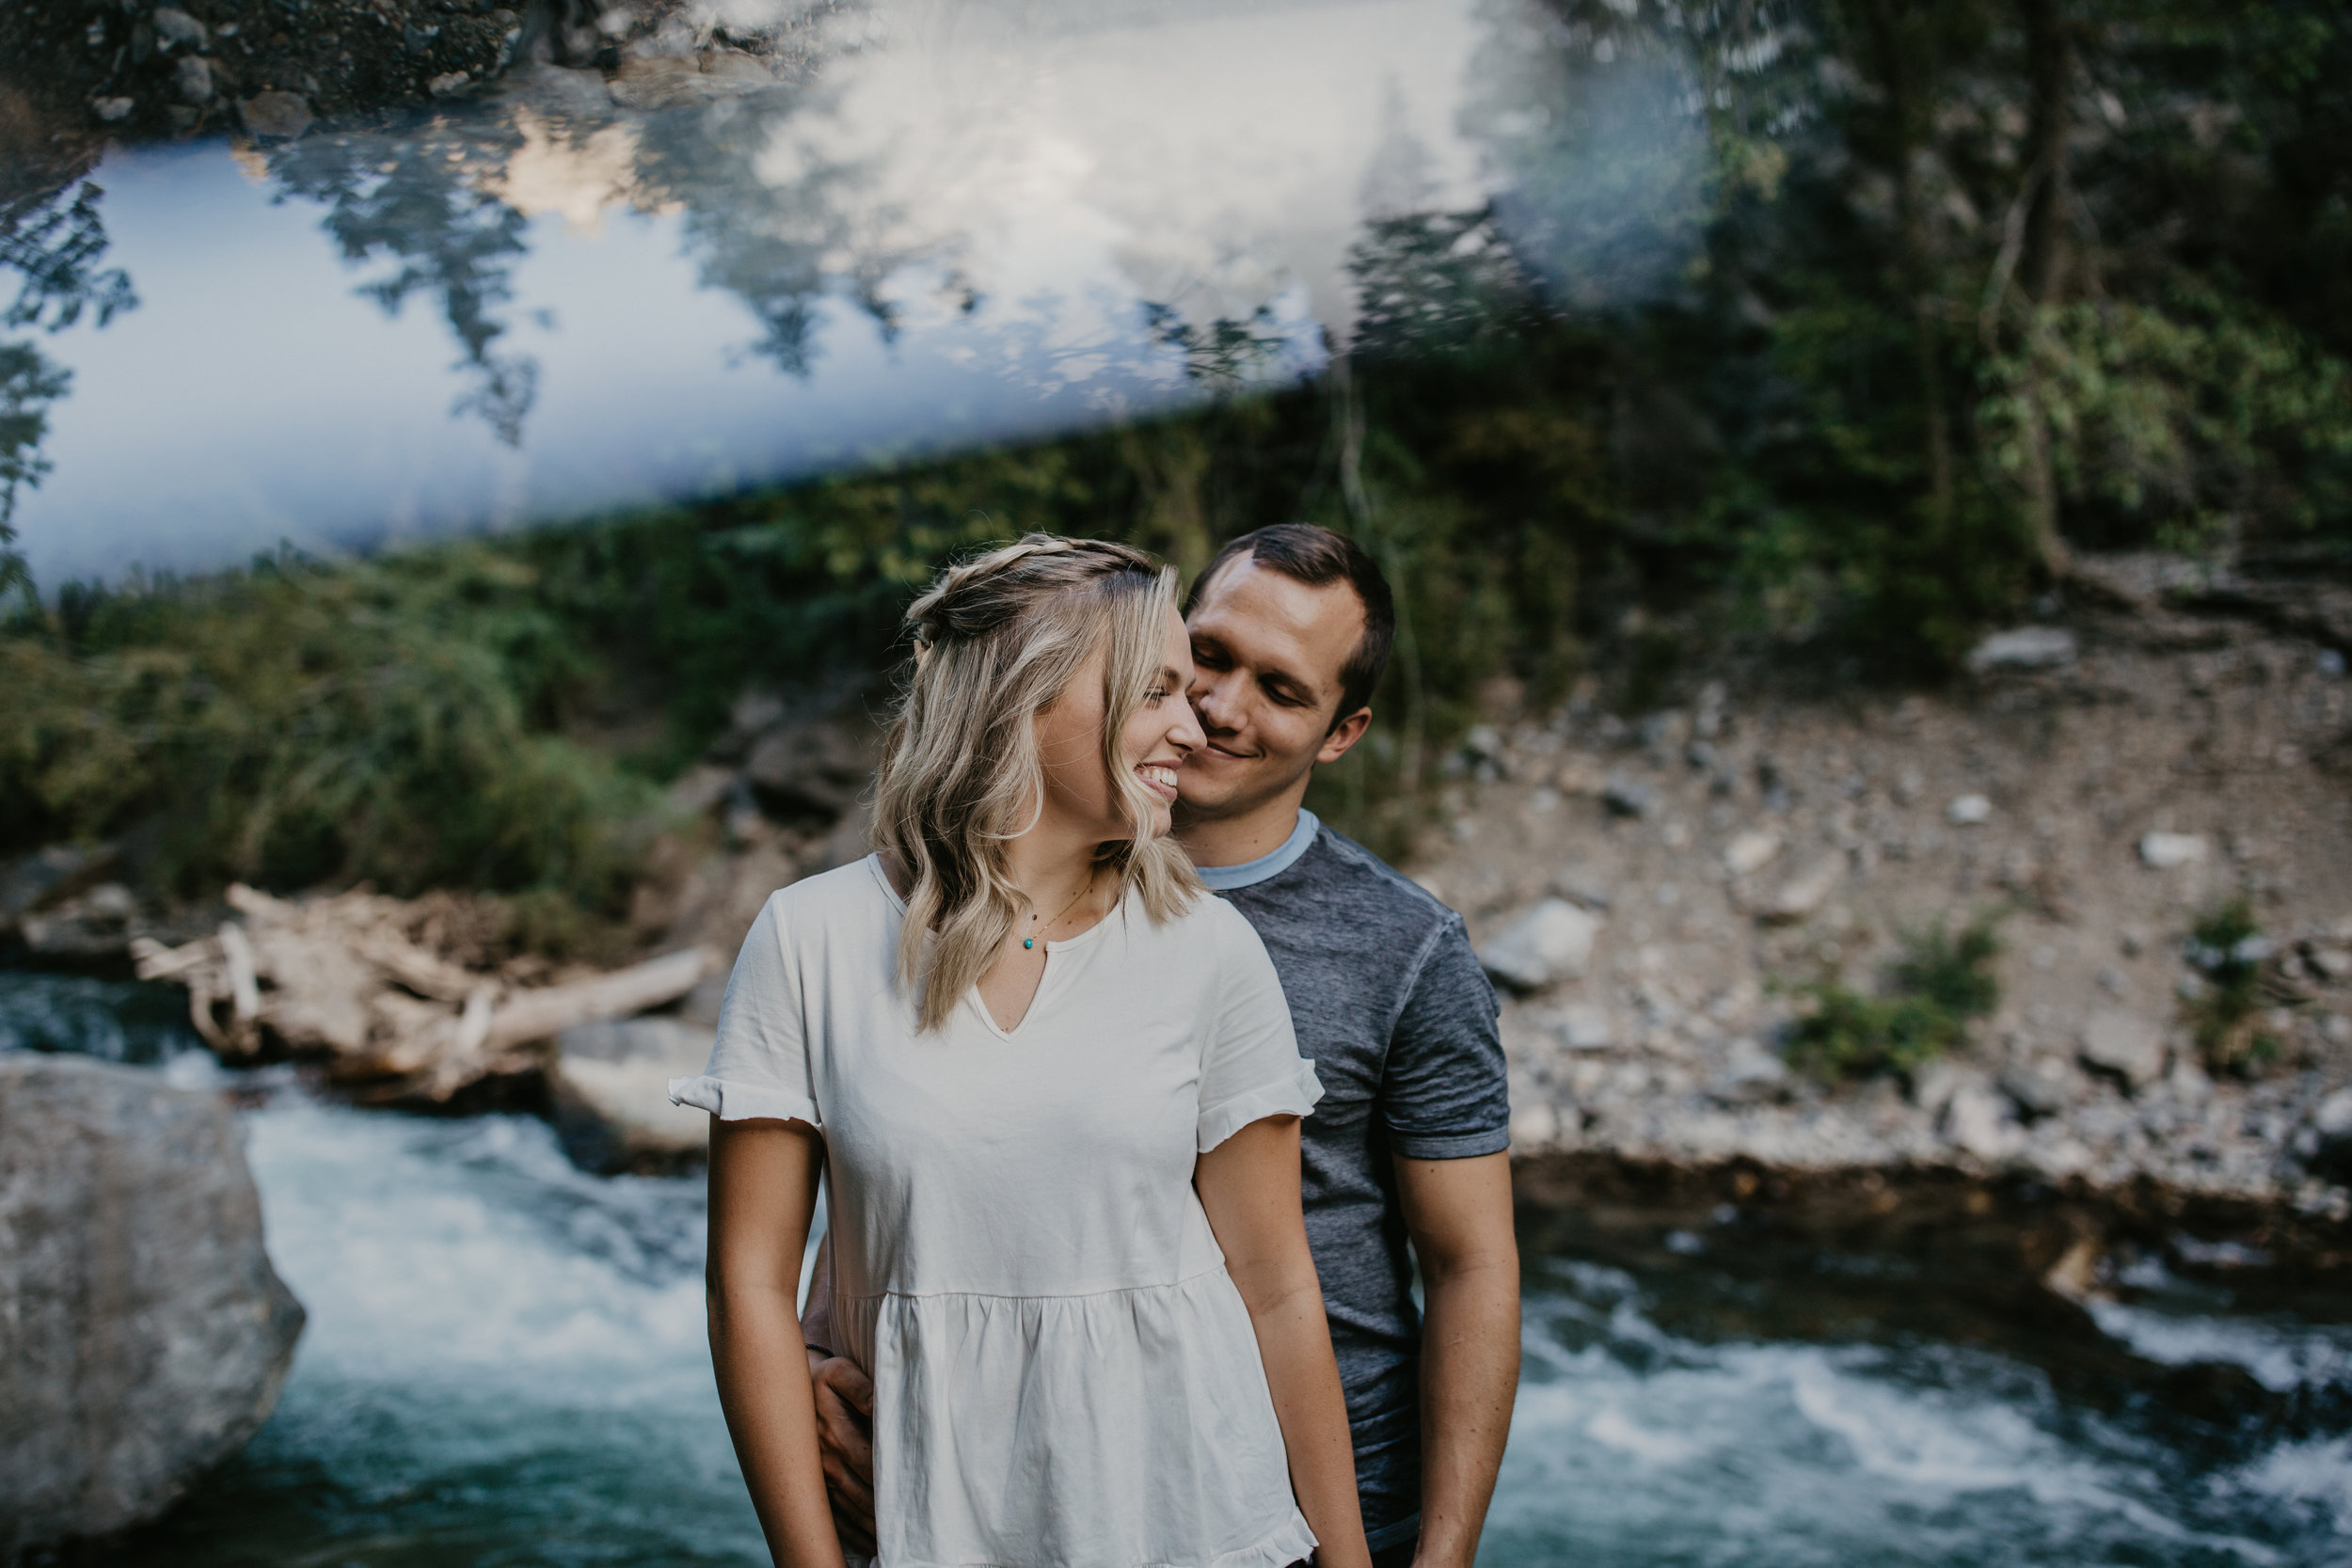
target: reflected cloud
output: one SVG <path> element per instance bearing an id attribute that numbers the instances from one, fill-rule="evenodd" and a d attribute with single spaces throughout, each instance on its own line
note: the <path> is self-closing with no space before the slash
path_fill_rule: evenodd
<path id="1" fill-rule="evenodd" d="M 276 225 L 215 196 L 171 208 L 173 182 L 131 174 L 197 151 L 120 153 L 143 207 L 140 269 L 175 303 L 159 348 L 81 379 L 50 445 L 177 444 L 175 515 L 235 539 L 230 557 L 282 537 L 371 539 L 602 508 L 1131 414 L 1314 373 L 1332 345 L 1507 329 L 1528 309 L 1645 298 L 1687 266 L 1708 162 L 1688 39 L 1603 5 L 1620 40 L 1540 0 L 1374 0 L 1283 5 L 892 0 L 867 6 L 707 0 L 692 7 L 567 8 L 496 89 L 401 123 L 315 126 L 294 139 L 236 143 L 229 154 L 286 212 L 310 211 L 373 313 L 339 312 Z M 47 325 L 101 322 L 131 302 L 128 277 L 100 266 L 95 185 L 45 208 L 43 241 L 19 304 Z M 89 519 L 124 532 L 159 499 L 73 457 L 27 515 L 75 571 L 94 570 Z M 195 309 L 242 322 L 237 372 L 274 415 L 190 410 L 182 358 L 209 341 Z M 326 496 L 311 447 L 348 430 L 369 478 Z M 418 306 L 457 355 L 437 384 L 416 360 Z M 420 391 L 457 414 L 457 428 L 417 416 Z"/>

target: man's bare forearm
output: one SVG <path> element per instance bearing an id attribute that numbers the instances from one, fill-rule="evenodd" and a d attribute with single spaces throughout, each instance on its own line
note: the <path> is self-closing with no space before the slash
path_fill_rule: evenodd
<path id="1" fill-rule="evenodd" d="M 1519 1307 L 1517 1260 L 1497 1260 L 1452 1271 L 1440 1279 L 1424 1278 L 1425 1309 L 1422 1360 L 1422 1485 L 1421 1535 L 1416 1568 L 1470 1568 L 1507 1438 L 1519 1369 Z"/>
<path id="2" fill-rule="evenodd" d="M 1421 1568 L 1470 1568 L 1507 1437 L 1519 1364 L 1518 1268 L 1508 1156 L 1499 1153 L 1456 1159 L 1397 1159 L 1400 1205 L 1422 1276 L 1424 1304 L 1421 1378 L 1422 1454 L 1422 1527 L 1416 1560 Z"/>

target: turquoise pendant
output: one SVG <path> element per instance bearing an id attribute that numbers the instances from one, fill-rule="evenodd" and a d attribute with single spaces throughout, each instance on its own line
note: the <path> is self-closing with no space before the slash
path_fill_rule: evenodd
<path id="1" fill-rule="evenodd" d="M 1024 942 L 1025 949 L 1033 949 L 1035 946 L 1035 938 L 1025 938 Z"/>

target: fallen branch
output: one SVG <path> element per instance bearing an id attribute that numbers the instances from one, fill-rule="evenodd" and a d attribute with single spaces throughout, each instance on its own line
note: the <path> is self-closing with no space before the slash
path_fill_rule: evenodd
<path id="1" fill-rule="evenodd" d="M 188 988 L 193 1026 L 222 1060 L 241 1064 L 271 1053 L 324 1060 L 332 1079 L 367 1085 L 373 1097 L 443 1101 L 486 1077 L 544 1068 L 548 1038 L 568 1026 L 640 1013 L 681 997 L 713 969 L 714 956 L 701 947 L 678 951 L 628 968 L 547 985 L 522 985 L 515 974 L 468 968 L 410 940 L 414 905 L 363 891 L 302 901 L 282 900 L 241 885 L 227 895 L 241 919 L 226 922 L 215 934 L 175 948 L 143 939 L 131 948 L 140 978 L 173 981 Z"/>

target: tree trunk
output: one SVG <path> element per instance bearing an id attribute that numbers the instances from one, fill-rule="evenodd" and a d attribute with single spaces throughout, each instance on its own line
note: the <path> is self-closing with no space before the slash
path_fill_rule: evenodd
<path id="1" fill-rule="evenodd" d="M 1910 296 L 1933 520 L 1940 527 L 1949 522 L 1954 503 L 1953 458 L 1942 372 L 1942 331 L 1925 215 L 1919 194 L 1915 164 L 1924 119 L 1897 8 L 1900 0 L 1871 0 L 1865 10 L 1884 98 L 1886 134 L 1883 150 L 1896 184 L 1899 258 L 1903 285 Z"/>
<path id="2" fill-rule="evenodd" d="M 2039 352 L 2047 307 L 2059 303 L 2066 286 L 2069 260 L 2066 214 L 2073 198 L 2066 151 L 2069 98 L 2074 68 L 2073 37 L 2059 12 L 2060 0 L 2020 0 L 2031 93 L 2025 176 L 2028 190 L 2021 271 L 2027 302 L 2026 442 L 2026 504 L 2040 560 L 2050 578 L 2062 580 L 2071 574 L 2071 553 L 2061 534 Z"/>

